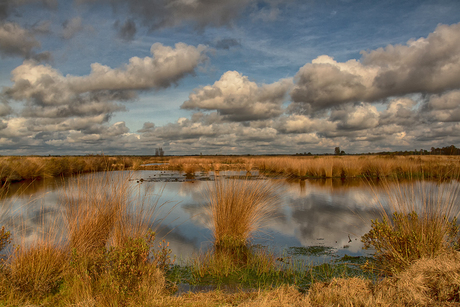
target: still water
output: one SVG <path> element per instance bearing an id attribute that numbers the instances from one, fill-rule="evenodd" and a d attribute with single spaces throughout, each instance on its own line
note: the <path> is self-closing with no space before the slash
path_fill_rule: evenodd
<path id="1" fill-rule="evenodd" d="M 257 179 L 268 180 L 276 184 L 281 200 L 276 212 L 271 219 L 264 224 L 264 228 L 254 235 L 253 243 L 267 247 L 279 255 L 285 255 L 299 248 L 313 246 L 329 247 L 329 254 L 312 257 L 303 255 L 296 257 L 307 257 L 310 262 L 325 261 L 333 255 L 340 256 L 346 254 L 352 256 L 367 255 L 371 252 L 362 250 L 361 236 L 370 230 L 371 220 L 380 217 L 378 210 L 388 196 L 388 186 L 385 190 L 377 183 L 372 183 L 359 179 L 343 181 L 339 179 L 291 180 L 281 178 Z M 156 221 L 162 220 L 157 232 L 159 238 L 164 238 L 168 243 L 179 263 L 210 247 L 212 237 L 209 229 L 210 221 L 207 209 L 206 192 L 214 177 L 213 173 L 204 174 L 196 173 L 195 179 L 187 179 L 182 173 L 170 171 L 137 171 L 133 172 L 113 172 L 99 176 L 129 176 L 133 194 L 143 195 L 147 193 L 150 197 L 150 202 L 158 204 Z M 52 227 L 60 227 L 56 221 L 62 220 L 65 208 L 62 204 L 62 195 L 76 182 L 76 178 L 45 180 L 12 185 L 8 195 L 0 203 L 0 226 L 4 225 L 12 231 L 17 244 L 29 244 Z M 222 172 L 218 175 L 222 178 L 251 175 L 244 172 Z M 444 184 L 458 186 L 458 181 Z M 253 177 L 259 175 L 252 172 Z"/>

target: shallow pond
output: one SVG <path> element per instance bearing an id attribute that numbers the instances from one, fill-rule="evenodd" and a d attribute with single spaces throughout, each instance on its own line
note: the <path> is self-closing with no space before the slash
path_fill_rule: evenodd
<path id="1" fill-rule="evenodd" d="M 281 257 L 295 257 L 316 263 L 326 261 L 333 257 L 347 255 L 351 256 L 368 255 L 368 251 L 362 250 L 361 236 L 369 231 L 371 219 L 379 217 L 378 209 L 385 204 L 391 186 L 383 189 L 379 183 L 372 183 L 359 179 L 343 181 L 339 179 L 290 180 L 281 178 L 267 178 L 259 177 L 257 172 L 222 171 L 218 174 L 210 173 L 196 173 L 194 177 L 186 176 L 179 171 L 152 171 L 110 172 L 108 176 L 129 176 L 133 194 L 149 194 L 152 203 L 158 202 L 158 220 L 162 219 L 161 225 L 158 229 L 158 237 L 163 238 L 170 243 L 170 247 L 179 264 L 202 250 L 209 248 L 212 238 L 209 228 L 210 219 L 207 213 L 206 194 L 207 189 L 217 175 L 222 178 L 249 178 L 249 180 L 269 180 L 276 184 L 281 200 L 276 213 L 264 226 L 262 230 L 254 235 L 253 244 L 266 246 Z M 8 194 L 0 205 L 0 226 L 4 225 L 13 232 L 16 243 L 27 244 L 36 240 L 43 233 L 54 227 L 61 227 L 57 221 L 63 218 L 62 194 L 76 183 L 75 177 L 55 180 L 45 180 L 12 185 Z M 443 184 L 458 186 L 458 181 Z M 401 184 L 394 188 L 400 190 Z M 101 173 L 96 176 L 107 176 Z"/>

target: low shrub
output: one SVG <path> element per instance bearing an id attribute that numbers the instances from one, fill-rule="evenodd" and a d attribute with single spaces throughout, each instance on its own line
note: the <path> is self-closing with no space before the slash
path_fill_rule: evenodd
<path id="1" fill-rule="evenodd" d="M 458 183 L 454 182 L 447 184 L 437 184 L 422 181 L 409 183 L 405 185 L 398 183 L 391 188 L 387 187 L 388 204 L 380 204 L 381 220 L 373 220 L 370 231 L 363 236 L 361 240 L 364 244 L 364 248 L 372 248 L 376 250 L 374 255 L 383 274 L 392 275 L 406 269 L 413 261 L 423 258 L 433 258 L 458 246 L 459 234 L 459 227 L 457 223 L 457 217 L 460 211 L 457 205 Z"/>
<path id="2" fill-rule="evenodd" d="M 377 220 L 372 221 L 371 230 L 361 238 L 365 248 L 375 248 L 374 258 L 380 263 L 381 267 L 385 272 L 390 274 L 401 271 L 406 268 L 409 264 L 415 260 L 426 257 L 434 257 L 449 248 L 457 244 L 459 227 L 456 218 L 450 221 L 445 217 L 420 217 L 415 211 L 406 215 L 395 211 L 389 221 L 385 216 L 381 222 Z"/>

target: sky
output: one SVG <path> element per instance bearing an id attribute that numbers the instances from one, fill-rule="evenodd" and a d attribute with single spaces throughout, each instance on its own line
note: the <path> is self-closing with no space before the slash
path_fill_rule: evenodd
<path id="1" fill-rule="evenodd" d="M 0 155 L 64 155 L 105 154 L 154 155 L 156 148 L 162 147 L 166 155 L 332 153 L 336 146 L 347 153 L 417 150 L 460 144 L 460 0 L 380 0 L 17 0 L 0 0 Z"/>

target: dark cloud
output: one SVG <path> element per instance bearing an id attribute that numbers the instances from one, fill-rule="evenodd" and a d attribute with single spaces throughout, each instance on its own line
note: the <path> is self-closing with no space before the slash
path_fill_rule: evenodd
<path id="1" fill-rule="evenodd" d="M 32 55 L 31 58 L 32 59 L 38 62 L 51 62 L 53 59 L 52 53 L 48 51 L 47 51 Z"/>
<path id="2" fill-rule="evenodd" d="M 239 40 L 232 38 L 225 38 L 219 40 L 214 43 L 214 47 L 218 49 L 223 49 L 228 50 L 232 47 L 242 46 L 240 40 Z"/>
<path id="3" fill-rule="evenodd" d="M 2 130 L 8 127 L 8 124 L 2 120 L 0 120 L 0 130 Z"/>
<path id="4" fill-rule="evenodd" d="M 13 56 L 18 56 L 28 58 L 33 54 L 32 49 L 41 47 L 40 43 L 30 31 L 23 28 L 19 24 L 8 22 L 4 23 L 0 24 L 0 53 L 2 57 Z"/>
<path id="5" fill-rule="evenodd" d="M 136 25 L 133 19 L 127 19 L 121 26 L 118 20 L 115 22 L 114 27 L 118 32 L 117 31 L 117 36 L 122 39 L 126 41 L 129 41 L 133 40 L 137 31 Z"/>
<path id="6" fill-rule="evenodd" d="M 58 4 L 58 0 L 1 0 L 0 3 L 0 20 L 3 20 L 7 18 L 11 13 L 15 11 L 15 9 L 21 6 L 30 4 L 35 3 L 41 4 L 46 8 L 50 9 L 54 9 L 57 8 Z"/>
<path id="7" fill-rule="evenodd" d="M 0 117 L 3 117 L 12 113 L 12 109 L 7 103 L 3 102 L 4 103 L 0 103 Z"/>
<path id="8" fill-rule="evenodd" d="M 50 30 L 51 25 L 51 21 L 49 20 L 46 20 L 35 23 L 31 28 L 31 32 L 32 32 L 35 34 L 47 34 L 51 33 L 51 28 Z"/>
<path id="9" fill-rule="evenodd" d="M 330 117 L 329 119 L 333 122 L 338 122 L 337 130 L 343 130 L 356 131 L 360 130 L 373 128 L 377 126 L 379 122 L 379 114 L 375 106 L 365 103 L 359 103 L 361 104 L 349 105 L 345 105 L 335 109 L 331 111 Z"/>
<path id="10" fill-rule="evenodd" d="M 427 103 L 422 107 L 423 116 L 430 122 L 460 122 L 460 90 L 455 90 L 439 95 L 433 95 L 429 97 Z"/>
<path id="11" fill-rule="evenodd" d="M 390 101 L 387 106 L 387 109 L 380 114 L 379 125 L 381 126 L 390 125 L 394 124 L 402 126 L 413 126 L 417 124 L 420 120 L 417 109 L 415 109 L 416 103 L 415 101 L 409 98 L 399 98 Z"/>
<path id="12" fill-rule="evenodd" d="M 295 76 L 295 86 L 291 92 L 292 99 L 295 104 L 291 109 L 298 109 L 299 105 L 304 106 L 303 110 L 309 113 L 331 108 L 338 105 L 359 101 L 372 102 L 394 96 L 399 96 L 414 93 L 426 93 L 430 94 L 441 93 L 448 90 L 460 88 L 460 24 L 448 25 L 440 25 L 426 38 L 408 41 L 406 45 L 391 45 L 371 51 L 363 51 L 361 61 L 352 60 L 342 63 L 334 61 L 331 57 L 324 55 L 303 66 Z"/>
<path id="13" fill-rule="evenodd" d="M 142 133 L 147 133 L 153 131 L 154 127 L 155 129 L 155 124 L 153 123 L 147 122 L 143 124 L 143 128 L 138 130 L 137 132 Z"/>
<path id="14" fill-rule="evenodd" d="M 140 19 L 143 25 L 153 30 L 169 27 L 174 27 L 186 24 L 190 24 L 198 29 L 202 29 L 208 26 L 217 27 L 231 25 L 232 21 L 239 17 L 243 11 L 252 4 L 258 2 L 255 0 L 223 0 L 219 1 L 209 0 L 196 0 L 192 1 L 186 0 L 131 0 L 127 1 L 123 0 L 110 0 L 116 11 L 127 10 L 133 19 Z M 109 2 L 108 0 L 76 0 L 77 3 L 86 3 Z"/>

